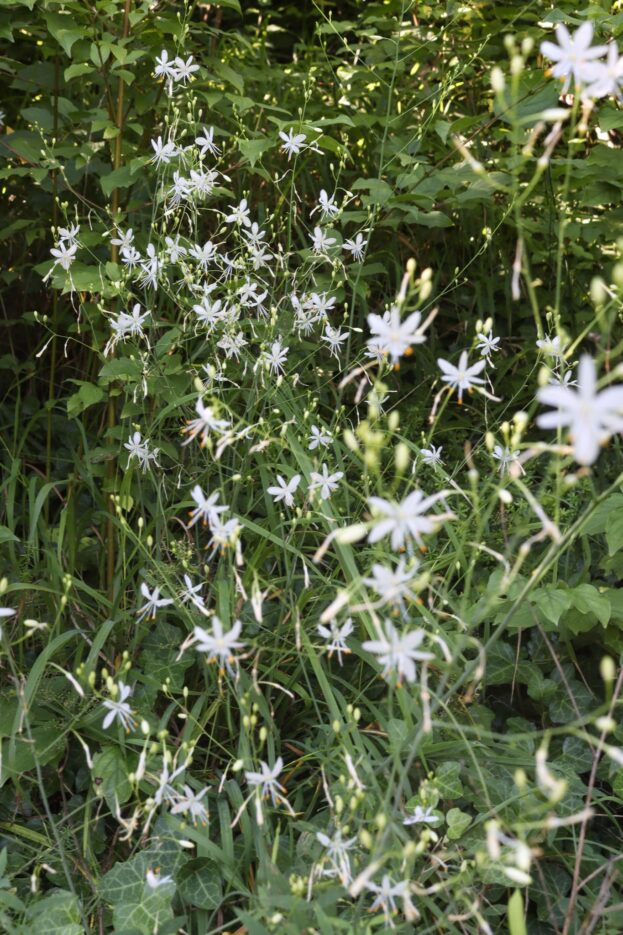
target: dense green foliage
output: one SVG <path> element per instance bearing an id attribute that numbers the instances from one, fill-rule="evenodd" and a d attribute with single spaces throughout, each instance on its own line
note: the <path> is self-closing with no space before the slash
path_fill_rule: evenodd
<path id="1" fill-rule="evenodd" d="M 589 19 L 601 43 L 623 34 L 622 3 L 518 2 L 197 2 L 193 0 L 0 0 L 2 313 L 5 338 L 0 353 L 0 603 L 17 612 L 0 618 L 0 929 L 14 935 L 271 933 L 406 932 L 615 934 L 623 929 L 620 876 L 623 732 L 616 722 L 623 676 L 623 486 L 619 432 L 597 459 L 578 459 L 564 432 L 540 431 L 535 394 L 553 375 L 573 377 L 582 352 L 591 354 L 606 385 L 615 379 L 623 345 L 623 106 L 612 94 L 587 107 L 550 74 L 538 47 L 562 21 L 573 30 Z M 400 502 L 416 488 L 438 497 L 424 544 L 374 539 L 375 497 Z M 387 364 L 366 351 L 371 317 L 395 301 L 404 314 L 422 313 L 422 341 Z M 388 632 L 387 619 L 403 633 L 420 628 L 428 657 L 394 679 L 371 644 Z M 458 406 L 436 361 L 477 360 L 479 342 L 491 329 L 500 339 L 474 392 Z M 239 523 L 224 546 L 189 516 L 197 486 L 219 497 Z M 228 632 L 241 621 L 238 652 L 206 666 L 195 627 L 210 628 L 216 617 Z M 375 563 L 409 571 L 411 589 L 386 607 L 369 582 Z M 172 92 L 153 71 L 163 49 L 201 66 Z M 249 774 L 284 760 L 277 797 L 262 802 Z M 221 423 L 201 445 L 186 426 L 201 400 Z M 268 263 L 258 259 L 246 221 L 231 219 L 242 198 L 266 237 Z M 75 223 L 79 250 L 66 270 L 49 252 Z M 174 185 L 213 166 L 216 174 L 203 194 Z M 130 228 L 141 257 L 134 271 L 115 235 Z M 300 323 L 328 296 L 327 331 Z M 329 648 L 319 627 L 345 627 L 347 649 Z M 131 331 L 113 330 L 135 304 L 148 315 Z M 154 163 L 154 140 L 175 140 L 177 155 Z M 103 726 L 127 685 L 131 712 Z M 199 153 L 197 137 L 212 126 L 218 153 Z M 406 891 L 376 903 L 384 874 Z M 321 189 L 335 197 L 335 219 L 317 208 Z M 305 137 L 298 153 L 283 148 L 289 131 Z M 336 858 L 326 846 L 337 834 L 350 843 Z M 291 481 L 293 505 L 269 492 Z M 139 612 L 156 588 L 167 603 Z M 315 250 L 320 226 L 336 241 Z M 337 477 L 324 497 L 323 465 Z M 331 440 L 311 447 L 313 425 Z M 442 446 L 442 463 L 426 460 L 431 446 Z M 365 240 L 360 262 L 347 241 Z M 149 244 L 158 263 L 149 285 Z"/>

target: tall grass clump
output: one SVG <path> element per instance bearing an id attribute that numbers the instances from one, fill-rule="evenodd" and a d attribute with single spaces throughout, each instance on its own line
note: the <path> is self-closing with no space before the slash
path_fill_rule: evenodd
<path id="1" fill-rule="evenodd" d="M 618 4 L 572 5 L 366 3 L 260 3 L 0 2 L 6 98 L 0 147 L 6 257 L 3 281 L 1 596 L 0 927 L 10 935 L 129 935 L 396 932 L 614 934 L 623 927 L 620 873 L 623 735 L 618 719 L 623 681 L 623 472 L 621 137 L 623 80 Z"/>

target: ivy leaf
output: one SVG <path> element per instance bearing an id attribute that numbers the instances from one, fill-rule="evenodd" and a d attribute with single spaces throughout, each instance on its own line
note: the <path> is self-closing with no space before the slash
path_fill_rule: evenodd
<path id="1" fill-rule="evenodd" d="M 446 815 L 446 819 L 448 826 L 447 837 L 451 840 L 458 840 L 468 828 L 472 820 L 471 816 L 457 808 L 451 808 Z"/>
<path id="2" fill-rule="evenodd" d="M 172 894 L 170 886 L 166 885 L 152 889 L 147 888 L 139 902 L 129 903 L 125 902 L 115 905 L 113 912 L 114 927 L 117 931 L 128 930 L 134 930 L 144 935 L 150 935 L 161 930 L 163 924 L 173 918 L 171 903 Z"/>
<path id="3" fill-rule="evenodd" d="M 107 805 L 114 814 L 117 808 L 117 803 L 122 804 L 127 801 L 131 794 L 131 787 L 128 777 L 129 769 L 123 753 L 117 747 L 109 746 L 93 756 L 93 764 L 92 773 L 96 795 L 105 798 Z"/>
<path id="4" fill-rule="evenodd" d="M 198 858 L 187 861 L 177 875 L 176 880 L 180 896 L 197 908 L 206 909 L 215 909 L 219 907 L 222 901 L 222 871 L 216 863 L 206 858 Z"/>
<path id="5" fill-rule="evenodd" d="M 51 893 L 36 902 L 28 911 L 28 924 L 27 928 L 31 931 L 45 931 L 46 935 L 83 935 L 83 928 L 80 921 L 80 911 L 77 899 L 71 892 L 59 890 Z"/>

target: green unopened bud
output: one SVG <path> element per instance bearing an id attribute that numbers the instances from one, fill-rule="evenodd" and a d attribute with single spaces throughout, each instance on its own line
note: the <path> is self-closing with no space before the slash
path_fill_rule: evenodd
<path id="1" fill-rule="evenodd" d="M 496 66 L 491 70 L 491 85 L 493 90 L 496 94 L 503 93 L 505 86 L 505 77 L 502 69 Z"/>
<path id="2" fill-rule="evenodd" d="M 591 299 L 594 305 L 599 306 L 604 305 L 606 302 L 608 297 L 605 283 L 601 277 L 597 276 L 592 279 L 590 286 L 590 291 Z"/>
<path id="3" fill-rule="evenodd" d="M 608 656 L 604 656 L 601 661 L 600 666 L 600 673 L 603 680 L 608 684 L 614 681 L 616 673 L 616 667 L 613 659 Z"/>
<path id="4" fill-rule="evenodd" d="M 395 460 L 396 470 L 400 475 L 406 470 L 410 462 L 410 454 L 408 446 L 404 442 L 400 442 L 396 447 L 395 452 Z"/>

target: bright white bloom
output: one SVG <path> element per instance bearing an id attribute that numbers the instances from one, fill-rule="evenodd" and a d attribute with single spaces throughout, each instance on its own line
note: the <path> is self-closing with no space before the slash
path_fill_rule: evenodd
<path id="1" fill-rule="evenodd" d="M 320 445 L 325 447 L 331 444 L 332 440 L 331 436 L 324 432 L 314 424 L 310 430 L 308 449 L 311 450 L 315 450 Z"/>
<path id="2" fill-rule="evenodd" d="M 137 612 L 137 624 L 144 618 L 153 620 L 156 616 L 157 610 L 162 607 L 170 605 L 174 603 L 173 599 L 169 598 L 160 598 L 160 588 L 155 586 L 151 593 L 146 583 L 142 582 L 140 588 L 141 593 L 145 599 L 145 603 Z"/>
<path id="3" fill-rule="evenodd" d="M 196 244 L 191 247 L 188 254 L 197 261 L 200 267 L 205 271 L 207 271 L 209 264 L 214 260 L 217 253 L 217 248 L 210 239 L 201 246 Z"/>
<path id="4" fill-rule="evenodd" d="M 183 574 L 185 587 L 180 596 L 180 600 L 182 604 L 191 603 L 200 608 L 205 608 L 205 603 L 204 599 L 201 593 L 202 584 L 200 581 L 197 585 L 193 585 L 192 580 L 188 574 Z"/>
<path id="5" fill-rule="evenodd" d="M 425 464 L 430 465 L 442 465 L 443 461 L 441 455 L 444 446 L 435 447 L 432 443 L 429 448 L 421 449 L 420 454 Z"/>
<path id="6" fill-rule="evenodd" d="M 321 189 L 318 200 L 317 206 L 312 210 L 311 215 L 320 209 L 322 218 L 326 217 L 333 218 L 339 214 L 339 209 L 335 204 L 335 195 L 329 197 L 325 189 Z"/>
<path id="7" fill-rule="evenodd" d="M 4 110 L 0 110 L 0 128 L 4 126 L 5 124 L 6 117 L 6 113 Z"/>
<path id="8" fill-rule="evenodd" d="M 146 250 L 147 258 L 140 263 L 143 274 L 140 283 L 142 288 L 148 288 L 157 289 L 158 279 L 161 269 L 161 262 L 156 252 L 155 246 L 151 243 L 149 243 Z"/>
<path id="9" fill-rule="evenodd" d="M 338 876 L 343 886 L 347 887 L 352 880 L 350 861 L 348 853 L 355 845 L 357 841 L 357 836 L 345 840 L 342 836 L 342 831 L 339 829 L 334 832 L 332 838 L 322 832 L 317 832 L 316 837 L 326 851 L 326 857 L 332 866 L 322 874 L 325 876 Z"/>
<path id="10" fill-rule="evenodd" d="M 2 639 L 3 633 L 3 629 L 1 624 L 2 620 L 7 619 L 15 615 L 18 612 L 14 609 L 6 607 L 0 607 L 0 640 Z"/>
<path id="11" fill-rule="evenodd" d="M 189 813 L 194 825 L 199 821 L 203 826 L 207 825 L 209 818 L 207 809 L 202 800 L 208 791 L 209 787 L 205 787 L 200 793 L 195 793 L 190 786 L 184 784 L 183 789 L 183 794 L 177 794 L 177 800 L 170 810 L 172 815 L 181 814 L 185 815 Z"/>
<path id="12" fill-rule="evenodd" d="M 122 247 L 121 250 L 122 261 L 131 271 L 141 260 L 141 254 L 134 246 L 130 245 L 129 247 Z"/>
<path id="13" fill-rule="evenodd" d="M 226 669 L 233 675 L 233 665 L 236 661 L 235 650 L 243 648 L 245 644 L 238 640 L 242 627 L 241 621 L 236 619 L 230 631 L 225 632 L 218 616 L 213 616 L 211 621 L 212 625 L 212 633 L 199 626 L 195 626 L 193 633 L 194 639 L 197 644 L 197 651 L 206 653 L 208 662 L 219 662 L 221 669 Z"/>
<path id="14" fill-rule="evenodd" d="M 141 307 L 139 303 L 135 303 L 131 313 L 122 313 L 127 332 L 132 336 L 137 337 L 144 338 L 145 334 L 143 330 L 143 324 L 151 316 L 151 309 L 147 309 L 141 314 Z"/>
<path id="15" fill-rule="evenodd" d="M 499 343 L 501 338 L 493 336 L 491 329 L 488 335 L 481 333 L 477 334 L 477 348 L 480 352 L 482 357 L 490 358 L 492 354 L 500 350 Z M 490 365 L 493 366 L 492 362 L 489 360 Z"/>
<path id="16" fill-rule="evenodd" d="M 179 235 L 174 238 L 167 236 L 165 237 L 165 241 L 170 262 L 173 264 L 177 263 L 179 259 L 187 254 L 187 249 L 179 243 Z"/>
<path id="17" fill-rule="evenodd" d="M 211 537 L 207 546 L 212 548 L 213 554 L 217 549 L 223 551 L 237 542 L 241 527 L 239 522 L 235 517 L 224 523 L 218 516 L 210 525 Z"/>
<path id="18" fill-rule="evenodd" d="M 185 83 L 192 77 L 192 75 L 200 69 L 199 64 L 193 64 L 193 56 L 189 56 L 185 62 L 181 57 L 176 57 L 175 62 L 175 72 L 174 76 L 175 80 Z"/>
<path id="19" fill-rule="evenodd" d="M 577 381 L 572 378 L 572 371 L 569 369 L 562 374 L 553 371 L 549 381 L 549 385 L 561 385 L 567 387 L 573 387 L 577 386 Z"/>
<path id="20" fill-rule="evenodd" d="M 325 328 L 325 333 L 322 337 L 322 340 L 327 342 L 330 348 L 331 355 L 336 357 L 339 361 L 339 354 L 342 344 L 348 337 L 348 331 L 340 332 L 339 328 L 334 329 L 328 323 Z"/>
<path id="21" fill-rule="evenodd" d="M 552 69 L 553 76 L 557 78 L 564 78 L 563 91 L 567 91 L 571 84 L 572 78 L 576 86 L 583 85 L 590 76 L 588 65 L 604 55 L 609 49 L 605 45 L 590 47 L 593 36 L 593 23 L 587 20 L 571 36 L 565 25 L 561 23 L 556 25 L 555 30 L 559 46 L 547 40 L 541 44 L 541 53 L 548 58 L 556 63 Z"/>
<path id="22" fill-rule="evenodd" d="M 317 625 L 317 630 L 320 636 L 324 638 L 327 643 L 326 648 L 331 659 L 334 651 L 337 655 L 339 665 L 343 666 L 342 653 L 347 654 L 351 652 L 346 643 L 346 639 L 351 635 L 354 629 L 352 618 L 349 617 L 341 626 L 338 626 L 335 621 L 331 621 L 328 627 L 321 624 Z"/>
<path id="23" fill-rule="evenodd" d="M 148 868 L 146 875 L 146 882 L 148 887 L 153 890 L 157 889 L 165 885 L 173 883 L 173 877 L 170 875 L 161 875 L 158 870 L 154 871 Z"/>
<path id="24" fill-rule="evenodd" d="M 328 247 L 333 246 L 336 242 L 336 238 L 329 237 L 327 232 L 323 231 L 320 227 L 315 227 L 314 230 L 313 235 L 311 235 L 313 252 L 316 254 L 321 254 L 326 251 Z"/>
<path id="25" fill-rule="evenodd" d="M 130 228 L 124 232 L 118 228 L 115 232 L 115 236 L 111 238 L 111 244 L 119 247 L 121 252 L 129 250 L 132 246 L 134 239 L 133 229 Z"/>
<path id="26" fill-rule="evenodd" d="M 60 242 L 65 242 L 68 246 L 77 243 L 77 237 L 80 231 L 80 226 L 76 224 L 66 228 L 58 228 L 58 238 Z"/>
<path id="27" fill-rule="evenodd" d="M 371 913 L 382 908 L 386 927 L 395 928 L 392 917 L 398 910 L 396 899 L 400 897 L 403 901 L 403 911 L 408 920 L 414 920 L 418 915 L 410 899 L 409 890 L 409 882 L 405 880 L 394 885 L 388 875 L 384 875 L 380 885 L 370 882 L 366 882 L 366 888 L 377 895 L 370 906 Z"/>
<path id="28" fill-rule="evenodd" d="M 262 356 L 262 360 L 269 366 L 270 372 L 274 375 L 284 371 L 284 366 L 287 361 L 287 357 L 288 347 L 283 347 L 280 340 L 273 342 L 269 351 L 265 351 Z"/>
<path id="29" fill-rule="evenodd" d="M 229 206 L 230 214 L 224 218 L 227 223 L 242 224 L 246 227 L 251 227 L 251 222 L 249 218 L 250 212 L 247 199 L 243 197 L 238 206 Z"/>
<path id="30" fill-rule="evenodd" d="M 157 139 L 151 139 L 151 145 L 154 150 L 154 155 L 151 160 L 158 166 L 162 163 L 167 164 L 178 155 L 178 151 L 174 142 L 170 140 L 164 144 L 160 135 Z"/>
<path id="31" fill-rule="evenodd" d="M 117 682 L 118 693 L 117 700 L 107 700 L 103 702 L 103 707 L 108 711 L 102 724 L 103 729 L 107 729 L 117 719 L 127 732 L 133 729 L 135 725 L 131 707 L 127 702 L 127 698 L 132 694 L 132 689 L 121 681 Z"/>
<path id="32" fill-rule="evenodd" d="M 281 149 L 288 154 L 288 162 L 292 155 L 298 155 L 304 146 L 306 138 L 306 134 L 294 134 L 293 128 L 291 127 L 288 133 L 281 131 L 279 133 L 279 137 L 284 141 Z"/>
<path id="33" fill-rule="evenodd" d="M 427 339 L 420 327 L 421 321 L 421 313 L 417 311 L 409 315 L 405 320 L 401 322 L 400 308 L 395 304 L 381 316 L 376 314 L 368 314 L 367 319 L 373 337 L 368 343 L 368 347 L 373 342 L 375 352 L 379 351 L 390 356 L 392 363 L 396 363 L 401 356 L 409 354 L 412 346 L 422 343 Z"/>
<path id="34" fill-rule="evenodd" d="M 367 246 L 368 241 L 364 238 L 362 233 L 358 233 L 355 238 L 344 241 L 343 245 L 343 249 L 351 253 L 352 257 L 355 261 L 360 261 L 363 259 L 365 247 Z"/>
<path id="35" fill-rule="evenodd" d="M 537 394 L 538 400 L 545 405 L 555 407 L 554 411 L 540 415 L 537 420 L 539 427 L 549 429 L 568 428 L 573 443 L 575 459 L 582 465 L 590 465 L 597 459 L 600 445 L 604 443 L 614 434 L 623 431 L 623 386 L 610 387 L 598 392 L 595 363 L 589 355 L 582 355 L 577 371 L 577 390 L 562 385 L 541 387 Z"/>
<path id="36" fill-rule="evenodd" d="M 605 63 L 595 62 L 586 66 L 585 81 L 590 82 L 582 94 L 585 99 L 596 99 L 611 95 L 621 97 L 623 89 L 623 56 L 619 56 L 617 42 L 611 41 L 608 45 L 607 59 Z"/>
<path id="37" fill-rule="evenodd" d="M 203 525 L 208 525 L 212 526 L 218 519 L 219 515 L 229 509 L 228 505 L 217 504 L 220 494 L 218 490 L 206 497 L 199 485 L 195 485 L 191 492 L 191 496 L 196 505 L 194 509 L 189 512 L 190 520 L 187 527 L 190 528 L 201 518 Z"/>
<path id="38" fill-rule="evenodd" d="M 275 503 L 283 501 L 288 508 L 294 506 L 294 494 L 297 489 L 301 479 L 301 475 L 295 474 L 288 483 L 281 475 L 277 475 L 277 485 L 268 487 L 266 492 L 272 496 Z"/>
<path id="39" fill-rule="evenodd" d="M 485 383 L 484 379 L 477 376 L 486 366 L 486 360 L 482 359 L 471 366 L 468 366 L 468 356 L 466 350 L 461 353 L 458 368 L 446 360 L 440 358 L 436 361 L 443 373 L 442 380 L 447 383 L 452 390 L 458 389 L 458 402 L 462 404 L 463 392 L 465 390 L 471 391 L 474 387 Z"/>
<path id="40" fill-rule="evenodd" d="M 434 659 L 434 654 L 422 651 L 418 649 L 426 635 L 424 630 L 417 629 L 401 633 L 395 629 L 390 620 L 385 619 L 385 631 L 380 639 L 362 642 L 362 649 L 377 656 L 379 664 L 383 665 L 382 677 L 386 678 L 395 673 L 400 684 L 404 678 L 408 682 L 414 682 L 417 676 L 415 661 L 428 661 Z"/>
<path id="41" fill-rule="evenodd" d="M 284 786 L 279 782 L 277 777 L 282 773 L 284 764 L 282 757 L 278 757 L 275 762 L 272 768 L 264 761 L 260 761 L 260 772 L 249 771 L 245 772 L 245 777 L 249 786 L 257 788 L 262 798 L 270 798 L 274 807 L 276 807 L 280 804 L 284 804 L 290 809 L 289 803 L 283 794 L 287 791 Z"/>
<path id="42" fill-rule="evenodd" d="M 53 268 L 58 265 L 67 272 L 75 260 L 78 247 L 78 243 L 67 244 L 60 240 L 56 248 L 51 248 L 50 252 L 54 259 L 54 263 Z"/>
<path id="43" fill-rule="evenodd" d="M 559 335 L 557 335 L 552 339 L 547 335 L 542 339 L 536 341 L 536 345 L 546 356 L 550 356 L 556 359 L 562 359 L 564 356 L 564 346 Z"/>
<path id="44" fill-rule="evenodd" d="M 222 434 L 231 425 L 230 421 L 217 418 L 212 407 L 205 406 L 200 398 L 198 398 L 195 408 L 198 417 L 192 420 L 188 420 L 187 427 L 183 430 L 189 437 L 182 445 L 189 444 L 195 437 L 200 436 L 202 446 L 206 445 L 209 436 L 211 432 Z"/>
<path id="45" fill-rule="evenodd" d="M 136 458 L 144 472 L 148 469 L 152 460 L 157 463 L 158 448 L 151 450 L 149 446 L 149 439 L 143 439 L 140 432 L 136 431 L 128 439 L 124 446 L 129 451 L 128 461 L 128 465 L 133 458 Z"/>
<path id="46" fill-rule="evenodd" d="M 203 157 L 208 152 L 215 157 L 220 154 L 220 149 L 214 141 L 214 126 L 208 129 L 204 127 L 203 136 L 200 136 L 195 139 L 195 143 L 200 149 L 200 156 Z"/>
<path id="47" fill-rule="evenodd" d="M 499 472 L 503 474 L 508 472 L 511 464 L 515 463 L 521 454 L 519 450 L 512 451 L 508 446 L 495 445 L 492 454 L 494 459 L 499 462 Z"/>
<path id="48" fill-rule="evenodd" d="M 155 77 L 162 77 L 167 79 L 170 81 L 175 78 L 175 63 L 169 60 L 168 53 L 166 50 L 162 50 L 160 58 L 156 57 L 156 66 L 154 70 Z"/>
<path id="49" fill-rule="evenodd" d="M 372 577 L 362 578 L 363 584 L 371 588 L 379 595 L 382 604 L 388 604 L 398 607 L 404 612 L 404 599 L 416 600 L 416 596 L 412 591 L 410 586 L 417 572 L 419 565 L 416 561 L 407 571 L 404 559 L 400 559 L 398 566 L 394 569 L 378 563 L 372 565 Z"/>
<path id="50" fill-rule="evenodd" d="M 406 817 L 403 821 L 403 825 L 408 826 L 416 824 L 434 824 L 440 821 L 439 816 L 432 815 L 432 806 L 430 806 L 425 809 L 419 804 L 415 806 L 413 815 Z"/>
<path id="51" fill-rule="evenodd" d="M 173 176 L 173 183 L 167 192 L 167 198 L 169 205 L 174 206 L 179 204 L 190 197 L 192 191 L 192 187 L 188 179 L 182 176 L 179 171 L 174 171 Z"/>
<path id="52" fill-rule="evenodd" d="M 224 350 L 227 359 L 235 358 L 238 361 L 242 348 L 248 344 L 242 330 L 234 334 L 227 334 L 217 342 L 217 346 Z"/>
<path id="53" fill-rule="evenodd" d="M 367 540 L 373 543 L 391 534 L 391 547 L 396 550 L 403 547 L 412 536 L 419 545 L 422 545 L 421 535 L 434 532 L 445 520 L 453 517 L 452 513 L 425 515 L 427 510 L 438 501 L 443 500 L 451 491 L 443 491 L 426 497 L 421 490 L 415 490 L 399 503 L 392 502 L 379 497 L 370 497 L 367 503 L 377 518 Z"/>
<path id="54" fill-rule="evenodd" d="M 326 463 L 322 463 L 322 473 L 312 471 L 310 474 L 311 481 L 309 485 L 309 491 L 311 492 L 318 488 L 321 490 L 321 499 L 325 500 L 330 498 L 331 494 L 338 488 L 340 479 L 345 475 L 340 471 L 330 474 L 329 473 Z"/>
<path id="55" fill-rule="evenodd" d="M 211 195 L 218 181 L 218 173 L 213 170 L 204 170 L 198 171 L 191 169 L 189 185 L 193 192 L 203 197 Z"/>

